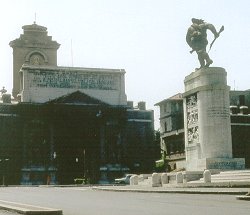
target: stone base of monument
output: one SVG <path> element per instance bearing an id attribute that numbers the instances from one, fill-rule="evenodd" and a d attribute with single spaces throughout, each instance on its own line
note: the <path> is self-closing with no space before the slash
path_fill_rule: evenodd
<path id="1" fill-rule="evenodd" d="M 206 169 L 213 170 L 240 170 L 245 169 L 245 160 L 242 158 L 233 158 L 232 145 L 230 111 L 230 105 L 229 94 L 230 88 L 227 84 L 227 74 L 224 68 L 218 67 L 211 67 L 198 70 L 185 77 L 184 83 L 185 85 L 185 93 L 183 94 L 185 138 L 186 164 L 186 171 L 202 171 Z"/>
<path id="2" fill-rule="evenodd" d="M 243 158 L 205 158 L 203 159 L 198 159 L 197 162 L 197 168 L 196 170 L 212 169 L 221 170 L 241 170 L 245 169 L 245 159 Z"/>

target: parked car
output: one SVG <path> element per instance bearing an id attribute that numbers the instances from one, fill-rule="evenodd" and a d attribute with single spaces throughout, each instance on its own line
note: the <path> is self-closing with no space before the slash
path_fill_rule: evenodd
<path id="1" fill-rule="evenodd" d="M 134 174 L 126 174 L 125 177 L 115 179 L 115 183 L 118 184 L 130 184 L 130 177 Z"/>

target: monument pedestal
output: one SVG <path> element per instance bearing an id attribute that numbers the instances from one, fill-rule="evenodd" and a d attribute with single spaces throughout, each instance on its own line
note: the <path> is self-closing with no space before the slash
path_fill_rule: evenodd
<path id="1" fill-rule="evenodd" d="M 231 131 L 229 93 L 230 88 L 227 84 L 226 77 L 226 72 L 223 68 L 217 67 L 212 67 L 208 68 L 203 68 L 196 71 L 187 76 L 184 81 L 185 85 L 184 102 L 185 145 L 186 151 L 187 170 L 221 169 L 244 169 L 245 160 L 241 158 L 236 159 L 232 158 L 232 146 Z"/>
<path id="2" fill-rule="evenodd" d="M 201 169 L 212 169 L 229 170 L 238 170 L 245 169 L 245 159 L 243 158 L 205 158 L 203 159 L 199 159 L 198 162 L 198 168 Z"/>

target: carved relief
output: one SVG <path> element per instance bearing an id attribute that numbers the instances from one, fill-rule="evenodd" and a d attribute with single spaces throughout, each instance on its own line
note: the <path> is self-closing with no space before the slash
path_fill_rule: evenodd
<path id="1" fill-rule="evenodd" d="M 186 98 L 187 100 L 187 108 L 189 108 L 193 107 L 197 105 L 197 95 L 195 94 L 196 95 L 192 95 Z"/>
<path id="2" fill-rule="evenodd" d="M 30 64 L 35 65 L 44 65 L 44 61 L 43 56 L 42 56 L 38 54 L 33 54 L 32 56 L 31 54 L 30 60 Z"/>
<path id="3" fill-rule="evenodd" d="M 197 123 L 198 123 L 198 110 L 193 110 L 187 113 L 187 124 L 190 125 Z"/>
<path id="4" fill-rule="evenodd" d="M 196 143 L 199 141 L 199 137 L 198 120 L 199 120 L 198 113 L 197 98 L 197 94 L 194 94 L 186 98 L 186 104 L 187 116 L 186 114 L 187 120 L 187 128 L 188 142 L 189 144 Z"/>
<path id="5" fill-rule="evenodd" d="M 188 142 L 189 144 L 198 142 L 199 140 L 199 135 L 198 126 L 190 128 L 188 130 Z"/>
<path id="6" fill-rule="evenodd" d="M 193 94 L 195 95 L 192 95 L 186 98 L 187 100 L 187 108 L 191 108 L 192 107 L 197 106 L 197 94 Z"/>

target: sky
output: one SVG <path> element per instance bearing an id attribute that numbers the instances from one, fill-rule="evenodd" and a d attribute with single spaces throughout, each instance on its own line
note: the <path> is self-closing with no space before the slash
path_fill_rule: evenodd
<path id="1" fill-rule="evenodd" d="M 10 94 L 12 90 L 12 49 L 8 43 L 17 38 L 23 33 L 22 26 L 32 24 L 35 20 L 38 25 L 47 27 L 48 35 L 61 44 L 58 53 L 58 66 L 92 67 L 97 68 L 126 69 L 125 80 L 126 93 L 128 100 L 133 101 L 135 105 L 140 101 L 145 101 L 147 108 L 155 111 L 155 128 L 159 128 L 159 107 L 155 104 L 178 93 L 184 93 L 184 78 L 192 72 L 199 64 L 196 54 L 189 54 L 190 49 L 185 40 L 186 32 L 191 23 L 191 17 L 200 18 L 214 25 L 218 31 L 222 25 L 226 27 L 214 44 L 209 54 L 214 62 L 211 66 L 222 67 L 227 70 L 227 82 L 232 90 L 250 90 L 250 4 L 250 0 L 124 0 L 0 0 L 0 24 L 1 28 L 0 39 L 0 57 L 1 61 L 0 80 L 0 89 L 4 85 Z M 213 41 L 213 35 L 209 31 L 208 35 L 209 43 Z"/>

